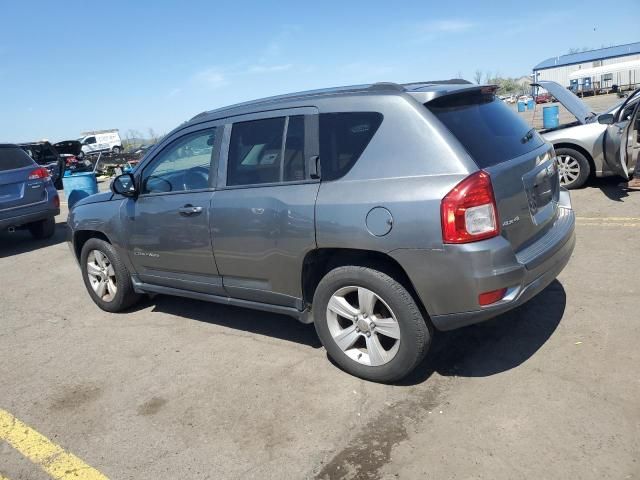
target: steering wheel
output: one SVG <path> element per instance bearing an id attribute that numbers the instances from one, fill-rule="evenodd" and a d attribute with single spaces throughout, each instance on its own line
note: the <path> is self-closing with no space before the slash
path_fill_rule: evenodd
<path id="1" fill-rule="evenodd" d="M 184 190 L 191 190 L 204 189 L 209 187 L 209 168 L 201 166 L 197 166 L 190 169 L 185 172 L 183 176 L 183 186 Z"/>

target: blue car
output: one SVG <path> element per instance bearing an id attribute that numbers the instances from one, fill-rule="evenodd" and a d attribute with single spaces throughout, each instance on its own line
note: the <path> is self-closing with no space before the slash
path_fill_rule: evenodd
<path id="1" fill-rule="evenodd" d="M 27 228 L 34 237 L 40 239 L 52 237 L 55 232 L 55 216 L 60 213 L 60 200 L 47 169 L 39 165 L 19 146 L 11 144 L 0 144 L 0 229 L 12 231 L 19 228 Z"/>

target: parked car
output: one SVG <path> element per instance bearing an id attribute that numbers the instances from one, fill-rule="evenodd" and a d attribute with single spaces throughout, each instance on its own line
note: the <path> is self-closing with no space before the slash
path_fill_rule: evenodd
<path id="1" fill-rule="evenodd" d="M 62 189 L 62 179 L 66 166 L 66 162 L 54 145 L 45 140 L 37 142 L 23 143 L 18 145 L 37 163 L 47 169 L 54 185 L 58 189 Z"/>
<path id="2" fill-rule="evenodd" d="M 509 104 L 515 104 L 517 100 L 517 98 L 514 94 L 506 96 L 504 101 Z"/>
<path id="3" fill-rule="evenodd" d="M 112 130 L 107 130 L 88 132 L 78 139 L 82 146 L 81 148 L 80 157 L 89 154 L 104 152 L 110 152 L 118 155 L 122 150 L 122 142 L 117 129 Z"/>
<path id="4" fill-rule="evenodd" d="M 558 161 L 561 184 L 569 189 L 577 188 L 583 185 L 592 174 L 598 177 L 617 175 L 628 180 L 634 174 L 640 150 L 640 118 L 639 107 L 640 91 L 636 91 L 625 100 L 617 104 L 606 112 L 598 114 L 591 111 L 590 107 L 571 91 L 552 81 L 539 81 L 538 84 L 548 91 L 576 118 L 575 122 L 542 131 L 543 137 L 554 145 Z"/>
<path id="5" fill-rule="evenodd" d="M 402 85 L 384 83 L 292 94 L 246 103 L 200 114 L 167 135 L 132 171 L 114 178 L 109 191 L 80 200 L 69 213 L 69 239 L 89 295 L 101 309 L 115 313 L 129 308 L 145 293 L 170 294 L 285 314 L 315 325 L 318 336 L 334 361 L 349 373 L 375 381 L 395 381 L 406 375 L 425 357 L 434 329 L 448 330 L 486 320 L 523 304 L 550 284 L 567 263 L 574 247 L 574 216 L 568 192 L 560 187 L 552 147 L 495 96 L 495 86 L 429 83 Z"/>
<path id="6" fill-rule="evenodd" d="M 538 104 L 549 103 L 553 101 L 553 97 L 548 93 L 542 93 L 535 96 L 535 103 Z"/>
<path id="7" fill-rule="evenodd" d="M 51 237 L 55 231 L 55 216 L 59 214 L 60 200 L 47 168 L 36 163 L 20 146 L 12 144 L 0 144 L 0 229 L 8 229 L 12 231 L 18 228 L 27 228 L 34 237 L 39 239 Z"/>

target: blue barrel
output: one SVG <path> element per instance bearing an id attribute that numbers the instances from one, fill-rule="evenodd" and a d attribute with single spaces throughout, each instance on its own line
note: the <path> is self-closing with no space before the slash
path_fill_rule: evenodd
<path id="1" fill-rule="evenodd" d="M 75 203 L 84 198 L 90 195 L 98 193 L 97 181 L 94 172 L 85 172 L 69 175 L 65 175 L 63 178 L 63 186 L 69 209 L 72 208 Z"/>
<path id="2" fill-rule="evenodd" d="M 527 103 L 527 107 L 529 110 L 533 110 L 535 107 L 535 103 L 533 99 L 529 99 Z"/>
<path id="3" fill-rule="evenodd" d="M 523 112 L 526 110 L 526 106 L 524 102 L 522 101 L 518 101 L 517 104 L 517 111 L 519 112 Z"/>
<path id="4" fill-rule="evenodd" d="M 559 105 L 553 105 L 551 106 L 547 106 L 543 107 L 543 128 L 547 129 L 551 128 L 555 128 L 559 126 Z"/>

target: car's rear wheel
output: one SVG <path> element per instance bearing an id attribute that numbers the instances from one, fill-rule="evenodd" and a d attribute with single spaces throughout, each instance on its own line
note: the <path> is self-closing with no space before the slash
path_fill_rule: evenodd
<path id="1" fill-rule="evenodd" d="M 47 239 L 53 236 L 55 232 L 55 227 L 56 223 L 54 217 L 48 217 L 46 219 L 28 224 L 28 229 L 32 236 L 37 239 Z"/>
<path id="2" fill-rule="evenodd" d="M 406 288 L 393 278 L 379 271 L 367 267 L 345 266 L 332 270 L 321 280 L 314 295 L 313 306 L 315 328 L 330 357 L 344 370 L 356 376 L 373 381 L 384 382 L 397 381 L 411 372 L 424 357 L 430 344 L 431 336 L 430 330 L 417 304 Z"/>
<path id="3" fill-rule="evenodd" d="M 141 298 L 134 291 L 129 272 L 110 243 L 93 237 L 84 244 L 81 254 L 81 267 L 84 283 L 93 301 L 102 309 L 109 312 L 119 312 L 135 304 Z"/>
<path id="4" fill-rule="evenodd" d="M 558 171 L 561 185 L 568 189 L 574 189 L 583 186 L 591 174 L 591 166 L 585 155 L 578 151 L 570 148 L 557 148 L 556 152 Z"/>

